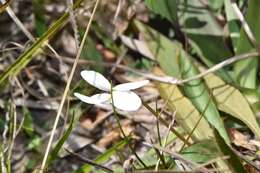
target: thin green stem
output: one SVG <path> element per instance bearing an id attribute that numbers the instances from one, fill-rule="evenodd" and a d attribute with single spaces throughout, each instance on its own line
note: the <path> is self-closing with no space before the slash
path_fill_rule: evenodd
<path id="1" fill-rule="evenodd" d="M 159 114 L 150 107 L 147 103 L 143 102 L 143 104 L 156 118 L 163 124 L 167 127 L 169 126 L 169 123 L 162 118 Z M 187 142 L 186 139 L 177 131 L 172 127 L 169 129 L 179 138 L 187 145 L 189 146 L 191 145 L 188 140 Z"/>
<path id="2" fill-rule="evenodd" d="M 134 150 L 134 149 L 129 142 L 129 140 L 125 133 L 124 132 L 120 122 L 120 119 L 115 108 L 114 104 L 113 93 L 112 95 L 113 91 L 112 82 L 111 83 L 111 98 L 113 111 L 117 122 L 117 124 L 125 140 L 127 140 L 127 143 L 132 153 L 134 153 L 134 154 L 138 161 L 142 164 L 144 168 L 149 168 L 146 165 L 137 154 Z"/>

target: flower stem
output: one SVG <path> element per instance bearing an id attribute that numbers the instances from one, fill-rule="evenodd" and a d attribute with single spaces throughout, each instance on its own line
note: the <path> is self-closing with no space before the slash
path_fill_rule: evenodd
<path id="1" fill-rule="evenodd" d="M 123 129 L 121 125 L 119 117 L 114 105 L 114 101 L 112 91 L 113 91 L 112 82 L 111 83 L 111 98 L 113 111 L 117 122 L 117 124 L 125 140 L 126 140 L 129 147 L 132 153 L 134 153 L 134 154 L 138 161 L 142 164 L 144 168 L 149 168 L 146 165 L 137 154 L 134 150 L 134 149 L 131 145 L 129 141 L 129 138 L 128 138 L 123 130 Z"/>

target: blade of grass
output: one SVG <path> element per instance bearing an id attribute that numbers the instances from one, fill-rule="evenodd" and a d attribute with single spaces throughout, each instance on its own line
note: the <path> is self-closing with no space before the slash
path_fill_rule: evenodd
<path id="1" fill-rule="evenodd" d="M 62 110 L 64 104 L 68 93 L 73 76 L 77 66 L 79 59 L 87 38 L 91 24 L 93 20 L 94 16 L 95 13 L 100 0 L 96 0 L 96 2 L 92 12 L 91 15 L 90 19 L 87 26 L 82 40 L 78 51 L 70 73 L 66 86 L 59 106 L 54 124 L 52 130 L 48 143 L 44 157 L 42 163 L 40 171 L 40 173 L 42 173 L 45 167 L 45 166 L 49 153 L 53 139 L 58 123 Z"/>
<path id="2" fill-rule="evenodd" d="M 7 78 L 13 75 L 15 75 L 19 73 L 38 53 L 40 53 L 42 46 L 44 46 L 47 41 L 60 29 L 65 25 L 69 16 L 69 12 L 65 13 L 51 26 L 49 28 L 39 39 L 35 42 L 24 52 L 18 57 L 16 61 L 5 70 L 0 76 L 0 85 L 4 83 Z M 74 5 L 74 9 L 78 8 L 83 0 L 78 0 Z"/>
<path id="3" fill-rule="evenodd" d="M 71 120 L 69 124 L 69 127 L 68 128 L 63 135 L 59 140 L 52 151 L 51 152 L 47 160 L 46 165 L 47 166 L 51 164 L 51 162 L 57 158 L 58 154 L 64 143 L 65 143 L 72 131 L 74 126 L 73 127 L 74 123 L 74 112 L 71 119 Z"/>
<path id="4" fill-rule="evenodd" d="M 12 1 L 13 0 L 7 0 L 6 2 L 0 5 L 0 14 L 5 11 L 5 9 L 9 6 Z"/>
<path id="5" fill-rule="evenodd" d="M 129 139 L 124 139 L 107 150 L 106 151 L 106 152 L 97 157 L 94 161 L 95 163 L 100 164 L 104 163 L 106 161 L 113 155 L 117 152 L 115 151 L 122 149 L 129 141 Z M 85 173 L 90 172 L 93 167 L 93 165 L 85 164 L 83 166 L 74 172 L 75 173 Z"/>

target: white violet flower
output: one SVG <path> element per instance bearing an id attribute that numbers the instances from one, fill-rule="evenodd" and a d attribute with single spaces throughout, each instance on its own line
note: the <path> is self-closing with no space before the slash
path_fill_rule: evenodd
<path id="1" fill-rule="evenodd" d="M 150 80 L 146 80 L 135 82 L 131 82 L 117 85 L 113 88 L 110 83 L 103 75 L 99 73 L 94 71 L 85 70 L 81 72 L 81 77 L 91 85 L 105 92 L 106 93 L 96 94 L 90 97 L 83 95 L 79 93 L 74 93 L 74 96 L 81 100 L 82 101 L 89 104 L 94 104 L 103 107 L 111 107 L 112 105 L 112 95 L 113 97 L 113 103 L 116 108 L 121 110 L 128 111 L 134 111 L 138 110 L 141 106 L 142 102 L 139 96 L 130 90 L 133 90 L 142 87 L 150 82 L 148 81 Z"/>

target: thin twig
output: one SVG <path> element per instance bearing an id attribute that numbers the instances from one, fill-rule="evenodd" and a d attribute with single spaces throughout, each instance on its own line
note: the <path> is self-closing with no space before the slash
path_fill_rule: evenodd
<path id="1" fill-rule="evenodd" d="M 238 61 L 241 60 L 254 57 L 259 55 L 259 53 L 255 51 L 251 51 L 251 52 L 246 53 L 234 56 L 213 66 L 207 70 L 204 71 L 199 74 L 189 78 L 181 80 L 179 80 L 177 84 L 183 84 L 189 82 L 193 80 L 199 79 L 209 74 L 217 71 L 221 69 L 226 66 Z"/>
<path id="2" fill-rule="evenodd" d="M 100 165 L 91 160 L 84 157 L 74 152 L 73 152 L 66 148 L 64 148 L 67 152 L 81 161 L 93 166 L 100 169 L 104 170 L 106 172 L 113 173 L 114 171 L 110 169 L 109 168 L 102 165 Z"/>
<path id="3" fill-rule="evenodd" d="M 169 137 L 171 131 L 170 130 L 172 127 L 175 121 L 175 116 L 177 111 L 174 111 L 173 116 L 174 117 L 169 125 L 168 130 L 167 128 L 166 138 L 165 138 L 163 143 L 162 146 L 163 147 L 165 147 L 168 141 L 168 137 Z M 155 169 L 156 170 L 158 170 L 160 162 L 160 158 L 159 158 L 156 164 Z M 163 152 L 163 151 L 160 152 L 162 156 Z"/>
<path id="4" fill-rule="evenodd" d="M 260 49 L 253 33 L 245 19 L 242 13 L 236 3 L 231 3 L 231 5 L 239 19 L 242 25 L 242 27 L 246 34 L 249 40 L 253 45 L 257 51 L 259 53 L 260 53 Z"/>
<path id="5" fill-rule="evenodd" d="M 142 102 L 145 107 L 148 109 L 146 110 L 149 110 L 152 114 L 153 115 L 163 124 L 167 127 L 170 127 L 168 122 L 165 120 L 155 111 L 145 102 L 144 101 Z M 172 127 L 170 129 L 172 132 L 173 133 L 181 140 L 185 143 L 187 143 L 185 144 L 189 146 L 191 145 L 188 140 L 187 142 L 186 139 L 176 130 Z"/>
<path id="6" fill-rule="evenodd" d="M 96 2 L 89 21 L 87 26 L 81 43 L 77 54 L 73 65 L 67 82 L 59 107 L 54 124 L 52 130 L 46 150 L 42 163 L 40 171 L 40 173 L 42 173 L 45 167 L 46 162 L 48 157 L 51 146 L 54 136 L 58 123 L 66 98 L 69 91 L 70 85 L 79 60 L 81 53 L 85 44 L 86 39 L 89 32 L 90 27 L 93 20 L 94 16 L 95 13 L 100 0 L 96 0 Z"/>
<path id="7" fill-rule="evenodd" d="M 259 166 L 245 156 L 233 148 L 230 149 L 237 155 L 237 156 L 243 160 L 256 169 L 256 170 L 260 172 L 260 166 Z"/>
<path id="8" fill-rule="evenodd" d="M 127 49 L 124 49 L 118 58 L 114 66 L 111 70 L 110 72 L 112 75 L 115 71 L 118 65 L 121 63 L 127 52 Z"/>
<path id="9" fill-rule="evenodd" d="M 219 156 L 219 157 L 212 159 L 205 163 L 199 165 L 198 167 L 194 168 L 194 170 L 198 170 L 199 167 L 205 167 L 209 165 L 211 165 L 215 163 L 219 160 L 226 160 L 230 158 L 230 156 Z"/>
<path id="10" fill-rule="evenodd" d="M 197 173 L 201 172 L 197 170 L 185 171 L 175 170 L 177 171 L 171 170 L 157 170 L 159 171 L 151 170 L 143 170 L 141 171 L 135 171 L 135 173 Z M 225 169 L 206 169 L 209 171 L 206 173 L 215 173 L 213 172 L 221 173 L 219 172 L 223 173 L 226 172 L 230 172 L 229 170 Z"/>
<path id="11" fill-rule="evenodd" d="M 113 19 L 113 23 L 115 24 L 119 15 L 120 11 L 122 7 L 122 0 L 118 0 L 118 3 L 116 11 Z"/>
<path id="12" fill-rule="evenodd" d="M 235 62 L 246 59 L 255 57 L 260 55 L 260 53 L 258 53 L 254 48 L 254 50 L 238 55 L 231 57 L 225 60 L 200 73 L 199 74 L 189 78 L 185 79 L 178 79 L 173 77 L 167 76 L 160 76 L 149 73 L 146 73 L 141 71 L 124 65 L 118 64 L 117 67 L 118 68 L 123 70 L 132 72 L 136 74 L 144 77 L 151 80 L 169 84 L 172 84 L 181 85 L 188 82 L 202 78 L 207 75 L 211 73 L 213 73 L 223 68 L 224 67 L 229 65 Z M 107 63 L 101 62 L 103 63 L 98 63 L 94 61 L 88 60 L 81 60 L 80 59 L 79 64 L 89 64 L 100 65 L 110 67 L 112 67 L 116 64 L 112 63 Z M 64 61 L 68 63 L 72 63 L 72 59 L 68 57 L 62 57 Z M 52 57 L 51 54 L 50 57 Z"/>
<path id="13" fill-rule="evenodd" d="M 80 41 L 79 37 L 79 33 L 76 20 L 75 15 L 73 11 L 73 0 L 67 0 L 67 2 L 69 13 L 70 22 L 74 33 L 74 36 L 76 48 L 78 50 L 79 45 Z"/>

